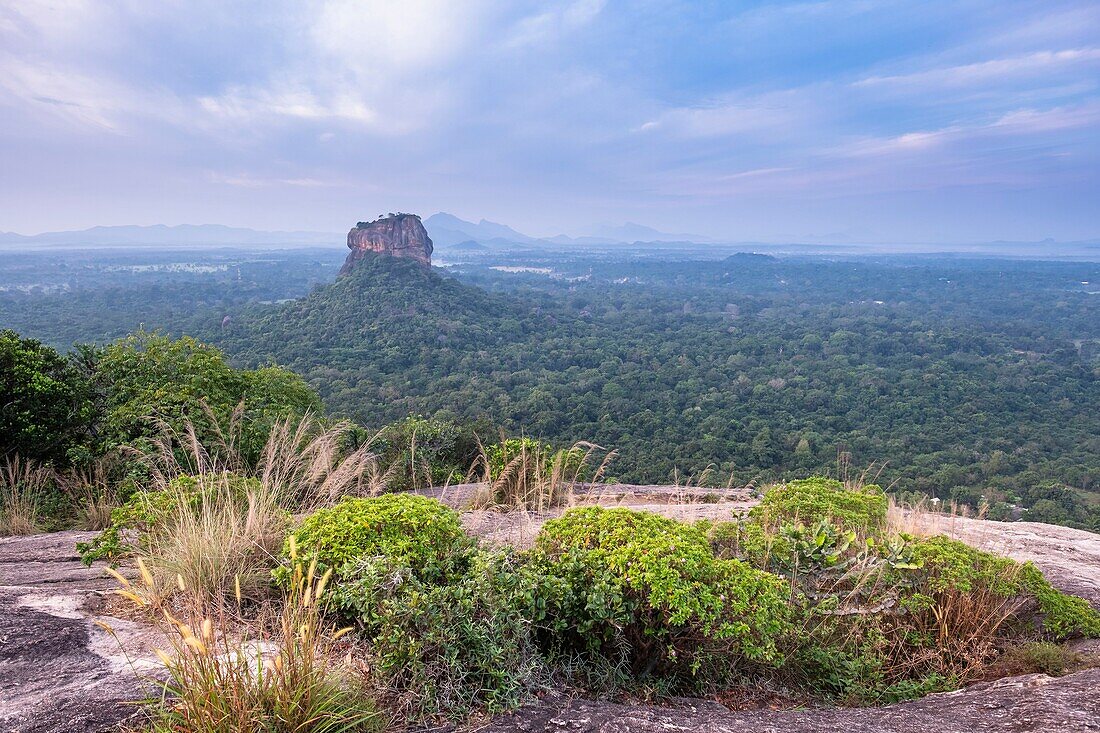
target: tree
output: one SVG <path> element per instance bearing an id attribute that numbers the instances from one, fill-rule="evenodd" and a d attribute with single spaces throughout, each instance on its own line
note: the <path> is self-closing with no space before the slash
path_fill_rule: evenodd
<path id="1" fill-rule="evenodd" d="M 76 368 L 56 351 L 36 340 L 22 338 L 12 330 L 0 331 L 0 455 L 10 456 L 16 454 L 28 458 L 59 463 L 69 462 L 70 454 L 88 439 L 92 410 L 87 382 Z"/>
<path id="2" fill-rule="evenodd" d="M 194 426 L 200 442 L 209 450 L 219 443 L 218 433 L 225 431 L 239 406 L 244 409 L 240 448 L 247 453 L 258 450 L 274 421 L 289 415 L 320 411 L 320 400 L 299 375 L 273 365 L 250 371 L 232 368 L 220 350 L 187 337 L 174 340 L 165 335 L 141 332 L 99 349 L 84 348 L 81 353 L 102 406 L 98 424 L 99 450 L 105 452 L 123 445 L 138 446 L 160 432 L 164 425 L 180 433 L 188 420 Z"/>

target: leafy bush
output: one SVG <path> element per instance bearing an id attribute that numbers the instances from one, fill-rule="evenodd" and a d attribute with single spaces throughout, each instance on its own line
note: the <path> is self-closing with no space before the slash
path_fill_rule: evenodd
<path id="1" fill-rule="evenodd" d="M 800 596 L 803 630 L 791 666 L 815 690 L 855 703 L 888 702 L 952 688 L 982 675 L 985 667 L 1005 649 L 1038 632 L 1059 639 L 1071 634 L 1097 635 L 1100 616 L 1085 601 L 1054 590 L 1036 568 L 985 552 L 940 535 L 923 539 L 910 538 L 899 548 L 896 539 L 879 544 L 876 555 L 884 561 L 866 565 L 847 582 L 839 582 L 821 571 L 822 583 Z"/>
<path id="2" fill-rule="evenodd" d="M 777 661 L 776 638 L 788 628 L 787 588 L 783 580 L 734 560 L 716 559 L 701 529 L 652 514 L 621 509 L 584 508 L 571 510 L 562 517 L 546 523 L 537 538 L 533 566 L 541 577 L 543 603 L 536 619 L 545 625 L 556 652 L 579 652 L 610 657 L 623 654 L 635 675 L 668 677 L 679 683 L 717 682 L 741 661 L 769 663 Z"/>
<path id="3" fill-rule="evenodd" d="M 459 482 L 463 479 L 478 456 L 479 447 L 474 430 L 451 421 L 411 416 L 406 419 L 387 426 L 375 438 L 372 446 L 380 455 L 389 472 L 388 490 L 399 491 Z"/>
<path id="4" fill-rule="evenodd" d="M 885 528 L 888 504 L 885 493 L 879 486 L 872 484 L 849 488 L 837 480 L 817 476 L 772 487 L 765 492 L 759 505 L 750 510 L 750 517 L 766 524 L 802 523 L 809 525 L 828 519 L 841 530 L 852 531 L 864 536 L 879 536 Z"/>
<path id="5" fill-rule="evenodd" d="M 69 462 L 71 452 L 78 453 L 88 440 L 94 415 L 91 391 L 87 380 L 72 363 L 53 349 L 34 339 L 24 339 L 12 330 L 1 330 L 0 335 L 0 458 L 18 455 L 27 460 L 61 463 Z"/>
<path id="6" fill-rule="evenodd" d="M 286 540 L 283 555 L 289 558 L 295 551 L 306 564 L 316 561 L 321 572 L 331 569 L 335 574 L 334 601 L 339 609 L 343 603 L 349 603 L 342 610 L 353 613 L 362 612 L 351 601 L 340 596 L 340 586 L 346 580 L 353 580 L 363 572 L 362 564 L 378 558 L 406 567 L 417 580 L 429 584 L 445 582 L 464 570 L 474 543 L 463 530 L 458 514 L 436 500 L 413 494 L 386 494 L 378 497 L 347 499 L 332 507 L 321 509 L 308 516 Z M 276 579 L 283 583 L 287 578 L 286 567 L 276 570 Z"/>
<path id="7" fill-rule="evenodd" d="M 402 708 L 418 717 L 440 715 L 459 720 L 477 707 L 493 713 L 517 707 L 530 694 L 542 675 L 542 659 L 535 645 L 530 617 L 535 600 L 535 583 L 510 554 L 475 552 L 466 573 L 442 585 L 424 584 L 410 573 L 394 572 L 375 574 L 369 585 L 360 577 L 355 588 L 370 591 L 377 612 L 368 632 L 378 680 Z"/>
<path id="8" fill-rule="evenodd" d="M 1064 638 L 1074 635 L 1100 636 L 1100 614 L 1083 599 L 1066 594 L 1053 588 L 1040 571 L 1032 563 L 1019 564 L 1012 560 L 979 550 L 959 541 L 942 536 L 920 539 L 913 543 L 913 558 L 922 565 L 920 591 L 906 602 L 912 610 L 922 610 L 931 601 L 937 605 L 936 618 L 941 627 L 945 622 L 942 607 L 948 598 L 962 594 L 989 594 L 1013 608 L 1009 615 L 1022 622 L 1025 613 L 1031 613 L 1040 631 L 1054 638 Z"/>
<path id="9" fill-rule="evenodd" d="M 354 623 L 360 635 L 369 642 L 374 673 L 396 706 L 417 718 L 442 714 L 453 719 L 463 717 L 476 707 L 495 712 L 519 705 L 541 670 L 541 659 L 534 644 L 530 619 L 535 600 L 535 584 L 512 555 L 476 551 L 474 541 L 464 533 L 457 514 L 435 500 L 411 494 L 387 494 L 374 498 L 349 500 L 310 515 L 285 543 L 284 554 L 317 565 L 318 572 L 333 571 L 331 591 L 324 596 L 329 610 Z M 290 568 L 280 568 L 275 575 L 283 583 L 289 578 Z"/>
<path id="10" fill-rule="evenodd" d="M 242 422 L 238 450 L 256 459 L 274 421 L 288 416 L 320 411 L 320 400 L 300 376 L 275 366 L 246 371 L 232 368 L 221 351 L 187 336 L 177 339 L 142 331 L 102 347 L 85 347 L 81 352 L 82 365 L 94 386 L 102 393 L 103 406 L 98 417 L 99 453 L 124 445 L 144 448 L 167 427 L 180 435 L 193 428 L 198 441 L 209 450 L 219 447 L 222 429 L 234 421 L 234 415 L 243 402 L 248 411 L 248 420 Z M 154 418 L 165 422 L 159 426 Z"/>

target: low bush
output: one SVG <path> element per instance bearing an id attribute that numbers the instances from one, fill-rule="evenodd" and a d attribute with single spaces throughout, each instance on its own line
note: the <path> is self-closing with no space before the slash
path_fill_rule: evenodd
<path id="1" fill-rule="evenodd" d="M 359 636 L 367 642 L 373 675 L 392 705 L 414 719 L 439 716 L 458 720 L 476 708 L 494 712 L 517 706 L 533 688 L 543 666 L 534 641 L 530 610 L 535 606 L 535 584 L 515 555 L 481 552 L 463 530 L 457 514 L 435 500 L 408 494 L 387 494 L 375 498 L 347 500 L 331 508 L 314 512 L 287 540 L 283 554 L 317 564 L 319 571 L 333 572 L 332 589 L 324 598 L 329 610 L 355 625 Z M 275 575 L 284 583 L 291 569 L 279 569 Z"/>
<path id="2" fill-rule="evenodd" d="M 855 532 L 861 536 L 880 536 L 886 525 L 888 501 L 884 491 L 875 484 L 848 487 L 836 480 L 817 476 L 771 487 L 764 493 L 759 504 L 750 511 L 750 518 L 765 525 L 802 524 L 811 525 L 826 519 L 842 530 Z"/>
<path id="3" fill-rule="evenodd" d="M 389 474 L 387 485 L 388 491 L 402 491 L 429 486 L 440 486 L 449 483 L 460 483 L 479 455 L 479 443 L 473 427 L 460 425 L 452 421 L 412 416 L 387 426 L 371 439 L 372 448 L 378 453 Z"/>
<path id="4" fill-rule="evenodd" d="M 901 546 L 896 539 L 877 545 L 878 562 L 864 565 L 844 582 L 827 581 L 799 595 L 804 628 L 792 654 L 792 668 L 811 689 L 851 703 L 888 702 L 951 689 L 983 675 L 987 664 L 1036 634 L 1057 640 L 1074 634 L 1099 635 L 1100 615 L 1083 600 L 1054 590 L 1035 567 L 985 552 L 943 536 L 920 539 L 910 538 Z M 815 571 L 815 577 L 828 578 L 829 572 Z"/>
<path id="5" fill-rule="evenodd" d="M 457 721 L 477 708 L 493 713 L 514 708 L 524 702 L 544 677 L 542 659 L 536 646 L 530 618 L 535 602 L 535 585 L 513 555 L 479 552 L 472 555 L 469 568 L 464 574 L 443 585 L 423 584 L 410 573 L 393 572 L 375 575 L 369 590 L 377 612 L 368 633 L 376 677 L 395 706 L 417 718 L 440 715 Z M 363 578 L 356 586 L 361 590 L 368 590 Z"/>
<path id="6" fill-rule="evenodd" d="M 1054 639 L 1063 639 L 1074 635 L 1100 636 L 1100 614 L 1083 599 L 1056 590 L 1036 567 L 1029 563 L 1021 564 L 1009 559 L 976 549 L 962 542 L 941 536 L 916 540 L 912 545 L 914 560 L 922 565 L 920 588 L 906 603 L 916 612 L 931 604 L 940 635 L 951 636 L 953 618 L 944 612 L 961 598 L 991 597 L 990 603 L 1004 606 L 1005 620 L 1031 624 L 1029 631 L 1036 631 Z M 975 623 L 974 614 L 958 608 L 958 622 L 969 626 Z"/>
<path id="7" fill-rule="evenodd" d="M 364 574 L 379 559 L 395 566 L 407 568 L 418 581 L 429 584 L 441 584 L 465 571 L 474 542 L 463 530 L 458 514 L 436 500 L 413 494 L 387 494 L 376 497 L 346 499 L 333 507 L 321 509 L 308 516 L 296 530 L 288 536 L 283 551 L 284 558 L 296 553 L 306 562 L 316 561 L 321 571 L 332 570 L 335 574 L 332 603 L 335 609 L 355 617 L 366 613 L 358 601 L 342 594 L 342 586 Z M 288 572 L 285 566 L 276 570 L 276 579 L 284 583 Z"/>
<path id="8" fill-rule="evenodd" d="M 1080 661 L 1079 655 L 1059 644 L 1048 641 L 1032 641 L 1007 649 L 987 671 L 986 677 L 994 679 L 1009 676 L 1038 673 L 1054 676 L 1060 676 Z"/>
<path id="9" fill-rule="evenodd" d="M 665 677 L 681 688 L 720 682 L 745 662 L 769 664 L 778 661 L 776 639 L 788 629 L 788 588 L 780 578 L 751 568 L 740 561 L 716 559 L 701 529 L 652 514 L 621 509 L 588 508 L 569 510 L 563 517 L 546 523 L 537 538 L 532 566 L 540 579 L 542 600 L 535 620 L 543 625 L 551 654 L 579 653 L 610 658 L 622 657 L 636 677 Z"/>

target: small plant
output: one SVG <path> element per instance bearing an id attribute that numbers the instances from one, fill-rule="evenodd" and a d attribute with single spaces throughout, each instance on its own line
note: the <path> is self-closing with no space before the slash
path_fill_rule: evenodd
<path id="1" fill-rule="evenodd" d="M 324 624 L 320 602 L 330 575 L 317 576 L 315 565 L 306 570 L 295 562 L 279 614 L 271 623 L 261 620 L 255 625 L 262 630 L 257 638 L 236 637 L 226 616 L 196 616 L 186 622 L 164 609 L 155 615 L 158 627 L 168 641 L 169 650 L 156 650 L 167 674 L 167 680 L 152 680 L 164 692 L 160 700 L 150 701 L 151 729 L 162 733 L 239 733 L 243 731 L 293 731 L 303 733 L 364 733 L 382 730 L 383 720 L 352 675 L 334 664 L 334 644 L 348 629 L 332 632 Z M 141 562 L 142 587 L 134 587 L 120 575 L 115 576 L 124 587 L 119 594 L 152 611 L 148 598 L 157 592 L 157 582 Z M 109 633 L 115 633 L 106 622 L 97 622 Z"/>
<path id="2" fill-rule="evenodd" d="M 1079 655 L 1059 644 L 1047 641 L 1033 641 L 1010 647 L 995 661 L 987 671 L 987 676 L 995 678 L 1035 673 L 1041 673 L 1053 676 L 1059 676 L 1065 674 L 1067 670 L 1079 661 Z"/>
<path id="3" fill-rule="evenodd" d="M 535 643 L 531 614 L 535 601 L 535 583 L 515 556 L 502 552 L 474 553 L 467 572 L 441 585 L 424 584 L 409 573 L 391 572 L 375 575 L 369 586 L 360 580 L 357 587 L 373 596 L 376 611 L 371 623 L 361 629 L 370 642 L 372 668 L 390 703 L 414 719 L 440 715 L 458 721 L 479 708 L 491 714 L 518 707 L 538 688 L 545 675 L 543 661 Z"/>
<path id="4" fill-rule="evenodd" d="M 737 560 L 716 559 L 701 529 L 648 513 L 619 509 L 588 508 L 569 510 L 563 517 L 545 524 L 536 541 L 535 567 L 542 577 L 545 606 L 543 624 L 548 628 L 551 646 L 558 654 L 576 652 L 626 660 L 634 675 L 643 678 L 668 678 L 681 687 L 718 682 L 732 674 L 739 662 L 772 663 L 778 660 L 776 641 L 788 628 L 787 584 L 778 577 L 753 569 Z"/>

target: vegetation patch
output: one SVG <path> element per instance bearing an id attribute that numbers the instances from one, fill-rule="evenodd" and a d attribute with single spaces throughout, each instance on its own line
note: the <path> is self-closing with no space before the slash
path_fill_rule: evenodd
<path id="1" fill-rule="evenodd" d="M 884 491 L 879 486 L 872 484 L 849 487 L 837 480 L 817 476 L 775 486 L 765 492 L 760 503 L 749 512 L 752 518 L 765 524 L 801 523 L 809 525 L 826 519 L 842 529 L 856 532 L 863 536 L 876 536 L 881 534 L 886 524 L 888 501 Z"/>
<path id="2" fill-rule="evenodd" d="M 570 510 L 562 518 L 546 523 L 537 538 L 534 565 L 541 581 L 544 604 L 537 620 L 543 623 L 555 650 L 624 658 L 635 675 L 643 677 L 669 677 L 687 686 L 716 681 L 736 670 L 739 663 L 777 663 L 777 639 L 788 630 L 787 586 L 781 579 L 735 560 L 717 559 L 701 530 L 657 515 L 623 509 L 586 508 Z"/>

